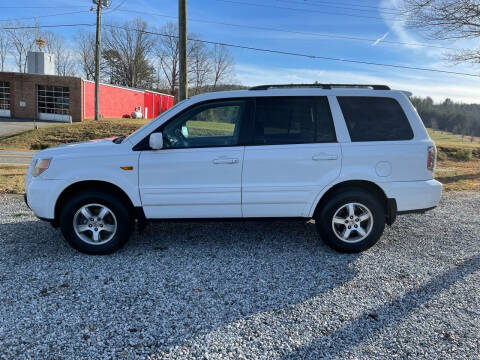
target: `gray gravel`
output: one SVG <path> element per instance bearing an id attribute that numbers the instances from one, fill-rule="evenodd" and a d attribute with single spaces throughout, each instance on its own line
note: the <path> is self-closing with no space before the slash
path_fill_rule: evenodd
<path id="1" fill-rule="evenodd" d="M 125 248 L 112 256 L 98 257 L 81 255 L 65 244 L 58 231 L 35 219 L 19 197 L 0 196 L 0 358 L 53 358 L 57 359 L 102 358 L 163 358 L 252 359 L 264 358 L 355 359 L 376 358 L 479 359 L 480 353 L 480 194 L 446 194 L 439 208 L 424 215 L 401 216 L 374 248 L 359 255 L 343 255 L 334 252 L 317 240 L 314 224 L 297 222 L 180 223 L 168 222 L 149 226 L 143 236 L 135 235 Z"/>

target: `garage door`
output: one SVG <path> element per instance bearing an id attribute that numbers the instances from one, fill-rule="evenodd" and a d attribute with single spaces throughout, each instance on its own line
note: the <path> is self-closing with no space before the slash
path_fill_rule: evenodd
<path id="1" fill-rule="evenodd" d="M 69 88 L 65 87 L 48 85 L 38 85 L 37 92 L 38 116 L 39 120 L 69 122 L 71 122 L 71 118 L 69 109 L 70 99 Z"/>

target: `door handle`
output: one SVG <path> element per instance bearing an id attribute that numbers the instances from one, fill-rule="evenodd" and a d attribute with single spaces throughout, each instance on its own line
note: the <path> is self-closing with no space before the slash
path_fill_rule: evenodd
<path id="1" fill-rule="evenodd" d="M 235 158 L 216 158 L 218 159 L 214 159 L 213 162 L 215 164 L 235 164 L 239 163 L 239 159 Z"/>
<path id="2" fill-rule="evenodd" d="M 322 153 L 320 154 L 319 154 L 312 156 L 312 160 L 316 161 L 325 160 L 336 160 L 338 159 L 338 155 L 336 154 L 330 154 Z"/>

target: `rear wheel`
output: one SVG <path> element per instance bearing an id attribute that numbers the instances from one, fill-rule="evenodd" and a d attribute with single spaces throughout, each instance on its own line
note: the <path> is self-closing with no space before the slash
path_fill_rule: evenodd
<path id="1" fill-rule="evenodd" d="M 65 238 L 70 245 L 79 251 L 89 254 L 95 254 L 99 255 L 112 253 L 120 248 L 125 244 L 129 237 L 133 228 L 133 218 L 130 214 L 128 206 L 122 201 L 111 194 L 92 191 L 86 191 L 76 195 L 69 199 L 63 208 L 60 215 L 60 227 Z"/>
<path id="2" fill-rule="evenodd" d="M 351 189 L 340 192 L 334 195 L 328 199 L 316 217 L 317 228 L 321 236 L 325 243 L 334 249 L 341 252 L 358 252 L 363 251 L 371 247 L 378 241 L 384 230 L 385 224 L 385 211 L 383 206 L 376 196 L 362 190 Z"/>

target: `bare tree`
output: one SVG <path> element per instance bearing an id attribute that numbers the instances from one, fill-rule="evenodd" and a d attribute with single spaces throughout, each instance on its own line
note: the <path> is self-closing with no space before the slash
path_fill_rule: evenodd
<path id="1" fill-rule="evenodd" d="M 9 35 L 5 30 L 0 30 L 0 71 L 4 71 L 5 70 L 6 60 L 7 54 L 10 52 L 11 48 L 11 44 L 10 40 Z"/>
<path id="2" fill-rule="evenodd" d="M 105 30 L 103 55 L 102 55 L 108 66 L 107 69 L 108 75 L 113 83 L 127 86 L 148 88 L 152 86 L 153 81 L 154 69 L 150 62 L 149 56 L 152 50 L 154 42 L 152 36 L 146 32 L 148 24 L 140 19 L 136 19 L 121 26 L 106 26 Z"/>
<path id="3" fill-rule="evenodd" d="M 213 74 L 212 83 L 213 89 L 216 89 L 217 85 L 232 77 L 234 72 L 234 59 L 232 55 L 226 46 L 222 45 L 214 44 L 212 52 L 212 60 Z"/>
<path id="4" fill-rule="evenodd" d="M 77 47 L 76 51 L 78 56 L 79 67 L 81 71 L 83 76 L 88 80 L 95 80 L 95 35 L 91 32 L 79 31 L 76 36 Z M 104 66 L 102 60 L 100 64 L 101 71 Z"/>
<path id="5" fill-rule="evenodd" d="M 179 68 L 178 64 L 179 58 L 178 30 L 176 25 L 172 23 L 168 23 L 160 29 L 161 33 L 166 35 L 159 38 L 157 42 L 156 53 L 159 63 L 159 68 L 158 72 L 162 74 L 161 78 L 168 84 L 169 91 L 171 95 L 175 95 L 178 84 L 179 76 Z"/>
<path id="6" fill-rule="evenodd" d="M 73 59 L 73 55 L 71 50 L 66 47 L 65 43 L 65 39 L 60 35 L 50 32 L 45 32 L 40 35 L 46 42 L 45 46 L 45 50 L 49 53 L 54 55 L 55 61 L 55 66 L 57 75 L 66 76 L 73 76 L 75 73 L 75 63 Z"/>
<path id="7" fill-rule="evenodd" d="M 424 30 L 428 38 L 437 40 L 456 39 L 464 39 L 466 38 L 475 39 L 480 37 L 480 7 L 477 0 L 404 0 L 403 6 L 406 11 L 408 22 L 410 26 Z M 459 62 L 463 62 L 480 63 L 480 49 L 468 49 L 449 54 L 449 59 Z"/>
<path id="8" fill-rule="evenodd" d="M 8 32 L 11 44 L 11 49 L 10 51 L 14 57 L 19 72 L 27 72 L 27 56 L 28 52 L 33 50 L 35 42 L 36 30 L 34 29 L 18 29 L 24 25 L 18 21 L 10 24 L 10 29 L 5 31 Z"/>
<path id="9" fill-rule="evenodd" d="M 188 50 L 188 67 L 189 83 L 193 90 L 193 94 L 195 95 L 201 92 L 202 88 L 206 86 L 213 73 L 213 68 L 210 55 L 209 50 L 204 43 L 192 40 L 196 36 L 190 35 L 189 47 Z"/>

